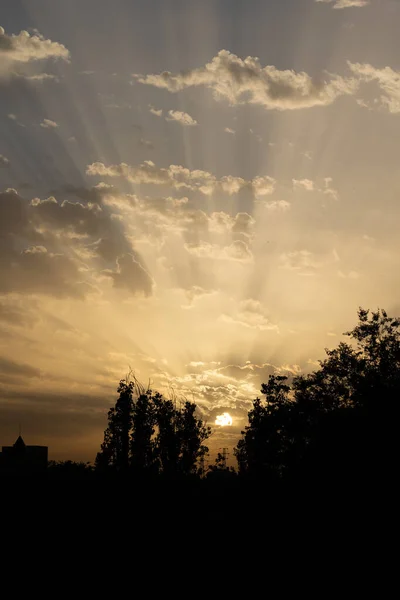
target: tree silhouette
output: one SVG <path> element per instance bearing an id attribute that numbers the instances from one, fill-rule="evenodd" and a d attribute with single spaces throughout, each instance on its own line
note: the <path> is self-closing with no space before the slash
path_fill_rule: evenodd
<path id="1" fill-rule="evenodd" d="M 161 472 L 165 475 L 170 476 L 195 474 L 202 459 L 209 450 L 203 443 L 211 434 L 211 428 L 204 425 L 203 421 L 195 416 L 196 404 L 188 401 L 179 409 L 175 408 L 174 403 L 170 400 L 165 400 L 160 394 L 156 394 L 153 399 L 156 413 L 157 434 L 155 440 L 155 450 Z"/>
<path id="2" fill-rule="evenodd" d="M 164 398 L 161 394 L 150 389 L 145 390 L 136 380 L 129 382 L 122 380 L 118 387 L 119 397 L 114 408 L 108 411 L 108 426 L 104 433 L 104 440 L 96 459 L 96 470 L 113 467 L 118 471 L 125 471 L 129 469 L 136 474 L 162 474 L 167 477 L 185 476 L 197 474 L 201 460 L 209 450 L 203 443 L 211 434 L 211 430 L 196 415 L 196 404 L 186 401 L 178 410 L 172 401 Z M 135 393 L 137 400 L 132 399 Z"/>
<path id="3" fill-rule="evenodd" d="M 359 324 L 352 330 L 346 333 L 351 343 L 340 343 L 336 349 L 326 350 L 327 358 L 320 362 L 320 368 L 310 374 L 297 376 L 290 382 L 286 377 L 272 375 L 261 390 L 267 399 L 256 398 L 249 413 L 249 424 L 245 429 L 234 451 L 238 462 L 240 473 L 256 476 L 282 477 L 306 464 L 315 472 L 327 474 L 331 477 L 353 477 L 355 473 L 367 477 L 370 473 L 394 468 L 394 458 L 397 454 L 397 440 L 398 401 L 400 393 L 400 320 L 388 317 L 385 311 L 370 312 L 361 308 L 358 312 Z"/>
<path id="4" fill-rule="evenodd" d="M 136 472 L 141 473 L 150 472 L 154 469 L 155 463 L 154 443 L 153 436 L 155 429 L 156 417 L 154 401 L 150 390 L 145 391 L 141 389 L 138 397 L 133 406 L 132 427 L 130 434 L 130 447 L 131 465 Z"/>
<path id="5" fill-rule="evenodd" d="M 114 467 L 118 470 L 126 471 L 130 463 L 129 457 L 130 453 L 130 436 L 133 420 L 133 393 L 134 387 L 133 382 L 127 382 L 121 379 L 118 389 L 119 397 L 114 407 L 109 410 L 108 415 L 108 426 L 105 431 L 104 438 L 100 451 L 97 455 L 95 463 L 96 468 Z"/>
<path id="6" fill-rule="evenodd" d="M 285 466 L 285 454 L 290 443 L 290 420 L 293 404 L 289 398 L 290 386 L 286 384 L 287 377 L 271 375 L 267 384 L 262 384 L 261 392 L 267 397 L 264 403 L 259 397 L 254 400 L 252 410 L 248 413 L 249 424 L 242 433 L 243 437 L 238 443 L 234 451 L 239 467 L 239 473 L 248 472 L 256 476 L 264 475 L 279 476 Z"/>

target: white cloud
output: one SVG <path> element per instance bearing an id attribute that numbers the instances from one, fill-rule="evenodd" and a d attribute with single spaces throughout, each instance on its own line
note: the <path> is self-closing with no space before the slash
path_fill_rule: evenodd
<path id="1" fill-rule="evenodd" d="M 364 7 L 370 4 L 370 0 L 315 0 L 315 2 L 322 3 L 334 3 L 332 7 L 334 9 L 342 9 L 354 7 Z"/>
<path id="2" fill-rule="evenodd" d="M 228 127 L 227 126 L 224 130 L 224 132 L 231 134 L 235 134 L 235 130 L 232 129 Z"/>
<path id="3" fill-rule="evenodd" d="M 378 69 L 367 63 L 363 64 L 359 63 L 354 63 L 348 62 L 348 64 L 353 73 L 362 81 L 367 83 L 375 81 L 378 85 L 383 93 L 383 94 L 379 99 L 380 105 L 388 109 L 392 113 L 400 113 L 400 72 L 394 70 L 388 66 L 381 69 Z M 369 107 L 369 105 L 362 100 L 357 103 Z"/>
<path id="4" fill-rule="evenodd" d="M 346 78 L 336 75 L 326 75 L 326 78 L 314 79 L 304 72 L 296 72 L 292 70 L 280 70 L 273 66 L 262 67 L 258 58 L 248 57 L 244 60 L 226 50 L 222 50 L 212 60 L 203 67 L 176 74 L 167 71 L 160 74 L 136 75 L 137 80 L 143 84 L 150 85 L 173 92 L 177 92 L 186 88 L 196 86 L 205 86 L 213 90 L 216 99 L 225 99 L 232 105 L 249 103 L 260 105 L 267 109 L 276 109 L 283 110 L 304 108 L 321 105 L 329 105 L 339 96 L 356 93 L 358 84 L 354 78 Z"/>
<path id="5" fill-rule="evenodd" d="M 58 127 L 58 124 L 54 121 L 45 118 L 45 120 L 44 118 L 41 124 L 40 122 L 40 126 L 47 129 L 56 128 Z"/>
<path id="6" fill-rule="evenodd" d="M 38 74 L 30 75 L 25 75 L 24 78 L 26 80 L 40 83 L 51 80 L 58 82 L 59 81 L 57 77 L 55 75 L 46 73 L 42 73 Z"/>
<path id="7" fill-rule="evenodd" d="M 65 46 L 59 43 L 44 38 L 41 34 L 37 32 L 31 35 L 26 31 L 22 31 L 16 35 L 14 34 L 10 35 L 6 34 L 4 28 L 0 26 L 0 76 L 12 75 L 19 66 L 33 62 L 51 59 L 60 59 L 68 62 L 70 56 L 69 52 Z"/>
<path id="8" fill-rule="evenodd" d="M 5 155 L 0 154 L 0 168 L 3 167 L 7 167 L 11 164 L 10 163 L 9 159 L 4 156 Z"/>
<path id="9" fill-rule="evenodd" d="M 243 262 L 250 262 L 254 259 L 252 253 L 248 245 L 244 242 L 240 240 L 237 240 L 228 246 L 222 247 L 218 245 L 203 241 L 195 245 L 185 244 L 185 249 L 191 254 L 200 258 L 206 258 L 218 260 L 225 260 Z"/>
<path id="10" fill-rule="evenodd" d="M 152 106 L 150 104 L 149 108 L 149 112 L 154 115 L 158 117 L 161 117 L 163 113 L 163 110 L 161 109 L 156 109 Z"/>
<path id="11" fill-rule="evenodd" d="M 292 180 L 293 184 L 293 188 L 294 190 L 298 189 L 308 191 L 314 191 L 314 183 L 312 180 L 306 179 L 298 180 L 294 179 Z"/>
<path id="12" fill-rule="evenodd" d="M 285 211 L 289 210 L 291 206 L 290 203 L 284 200 L 277 200 L 273 201 L 262 201 L 262 204 L 267 210 L 272 211 Z"/>
<path id="13" fill-rule="evenodd" d="M 169 116 L 165 118 L 168 121 L 174 121 L 178 122 L 184 126 L 194 126 L 198 125 L 197 121 L 191 117 L 188 113 L 180 111 L 169 110 L 168 113 Z"/>
<path id="14" fill-rule="evenodd" d="M 332 183 L 333 181 L 331 177 L 328 177 L 324 179 L 324 189 L 322 190 L 324 194 L 329 196 L 334 200 L 339 200 L 339 195 L 338 191 L 334 188 L 332 187 Z"/>
<path id="15" fill-rule="evenodd" d="M 171 165 L 167 168 L 158 168 L 153 161 L 145 161 L 137 167 L 131 167 L 125 163 L 107 166 L 103 163 L 97 162 L 87 166 L 86 174 L 95 176 L 120 177 L 137 184 L 148 184 L 169 186 L 178 190 L 182 188 L 200 192 L 205 195 L 211 195 L 216 192 L 222 192 L 231 195 L 248 188 L 257 198 L 273 193 L 276 183 L 274 178 L 267 176 L 258 176 L 251 180 L 246 180 L 242 178 L 229 175 L 218 179 L 211 173 L 201 170 L 191 170 L 179 165 Z"/>

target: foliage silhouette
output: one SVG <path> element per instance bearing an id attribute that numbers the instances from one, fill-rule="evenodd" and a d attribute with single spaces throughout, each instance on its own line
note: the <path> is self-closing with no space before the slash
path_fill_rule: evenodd
<path id="1" fill-rule="evenodd" d="M 336 349 L 326 350 L 327 358 L 320 362 L 320 369 L 309 374 L 297 376 L 290 382 L 287 377 L 272 375 L 261 390 L 266 400 L 255 399 L 249 414 L 249 421 L 234 451 L 239 465 L 239 474 L 269 480 L 279 480 L 286 476 L 308 476 L 333 481 L 365 481 L 379 473 L 392 471 L 395 467 L 398 408 L 400 389 L 400 320 L 389 317 L 383 309 L 372 313 L 360 308 L 358 312 L 359 322 L 354 329 L 346 333 L 352 343 L 340 343 Z"/>
<path id="2" fill-rule="evenodd" d="M 108 426 L 105 431 L 104 436 L 104 440 L 101 446 L 101 450 L 97 455 L 95 463 L 97 468 L 101 469 L 112 466 L 119 470 L 126 471 L 129 466 L 129 453 L 130 433 L 132 428 L 133 418 L 133 382 L 126 382 L 121 379 L 118 389 L 119 397 L 114 407 L 109 410 L 108 415 Z"/>
<path id="3" fill-rule="evenodd" d="M 196 405 L 186 400 L 181 408 L 176 408 L 175 403 L 150 389 L 145 390 L 135 378 L 134 382 L 121 380 L 118 389 L 119 397 L 114 408 L 110 409 L 108 415 L 108 426 L 105 431 L 101 449 L 96 458 L 96 469 L 100 471 L 112 468 L 119 472 L 132 472 L 138 475 L 161 475 L 167 478 L 194 475 L 198 475 L 202 459 L 208 451 L 208 447 L 203 444 L 211 434 L 211 428 L 206 426 L 196 415 Z"/>

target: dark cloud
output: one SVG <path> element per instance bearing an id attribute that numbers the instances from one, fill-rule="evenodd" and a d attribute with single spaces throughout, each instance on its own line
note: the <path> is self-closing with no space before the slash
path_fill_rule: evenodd
<path id="1" fill-rule="evenodd" d="M 9 359 L 0 356 L 0 380 L 9 382 L 9 381 L 20 378 L 24 379 L 27 378 L 37 378 L 41 377 L 41 371 L 29 365 L 23 363 L 19 363 Z"/>
<path id="2" fill-rule="evenodd" d="M 43 246 L 31 246 L 20 252 L 11 251 L 0 259 L 0 293 L 12 292 L 45 294 L 57 297 L 70 297 L 83 298 L 88 291 L 79 271 L 79 262 L 65 255 L 51 253 Z"/>
<path id="3" fill-rule="evenodd" d="M 4 192 L 0 192 L 0 234 L 20 234 L 24 232 L 28 226 L 27 207 L 23 199 L 21 198 L 16 190 L 9 188 Z"/>
<path id="4" fill-rule="evenodd" d="M 119 256 L 132 250 L 132 246 L 126 237 L 121 221 L 114 219 L 112 209 L 100 205 L 104 196 L 110 193 L 111 186 L 101 184 L 92 188 L 77 188 L 69 185 L 64 188 L 88 203 L 86 204 L 65 200 L 59 203 L 53 196 L 45 200 L 34 199 L 31 204 L 34 208 L 32 218 L 64 234 L 67 232 L 88 238 L 85 244 L 88 248 L 97 253 L 99 257 L 108 262 L 113 262 Z"/>
<path id="5" fill-rule="evenodd" d="M 104 268 L 118 259 L 116 270 L 108 269 L 103 271 L 114 280 L 115 287 L 124 288 L 137 293 L 151 294 L 153 282 L 146 270 L 140 257 L 134 253 L 131 242 L 127 239 L 121 219 L 114 218 L 112 207 L 101 205 L 97 202 L 73 202 L 66 200 L 59 202 L 53 196 L 43 200 L 35 197 L 29 204 L 12 188 L 0 194 L 0 292 L 24 292 L 46 294 L 58 297 L 67 296 L 81 298 L 94 290 L 90 282 L 90 268 L 79 258 L 85 251 L 88 259 L 97 258 L 97 263 L 92 263 L 92 269 Z M 73 188 L 74 192 L 87 199 L 100 200 L 104 190 L 99 186 L 89 189 Z M 106 264 L 98 265 L 98 260 Z"/>
<path id="6" fill-rule="evenodd" d="M 104 183 L 100 183 L 97 185 L 89 188 L 85 187 L 79 187 L 67 184 L 61 188 L 60 192 L 62 193 L 66 192 L 66 193 L 74 196 L 87 202 L 93 203 L 100 204 L 106 195 L 113 193 L 118 193 L 117 187 Z M 55 191 L 51 193 L 58 196 L 58 191 Z"/>
<path id="7" fill-rule="evenodd" d="M 132 254 L 125 254 L 117 258 L 117 266 L 116 270 L 105 270 L 104 274 L 113 279 L 114 285 L 115 288 L 124 289 L 136 294 L 143 294 L 149 297 L 152 293 L 154 283 L 150 275 Z"/>

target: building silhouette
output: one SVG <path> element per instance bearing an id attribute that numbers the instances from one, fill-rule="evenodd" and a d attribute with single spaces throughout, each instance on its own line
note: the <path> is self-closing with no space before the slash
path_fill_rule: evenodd
<path id="1" fill-rule="evenodd" d="M 0 455 L 0 472 L 4 474 L 24 473 L 27 474 L 34 472 L 42 471 L 47 468 L 48 460 L 48 446 L 42 446 L 26 445 L 21 436 L 19 436 L 13 446 L 3 446 Z"/>

